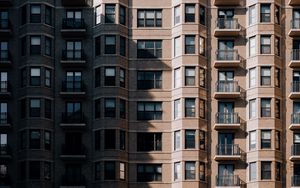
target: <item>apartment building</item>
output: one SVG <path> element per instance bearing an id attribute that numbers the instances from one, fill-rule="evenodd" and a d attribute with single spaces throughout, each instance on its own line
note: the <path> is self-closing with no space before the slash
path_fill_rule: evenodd
<path id="1" fill-rule="evenodd" d="M 131 0 L 0 0 L 0 188 L 203 188 L 261 188 L 277 188 L 300 187 L 300 0 L 294 0 Z"/>

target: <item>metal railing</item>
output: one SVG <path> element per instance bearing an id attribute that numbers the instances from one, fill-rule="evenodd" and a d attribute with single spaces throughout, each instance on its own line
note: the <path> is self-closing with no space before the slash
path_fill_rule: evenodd
<path id="1" fill-rule="evenodd" d="M 291 155 L 294 156 L 300 155 L 300 144 L 293 144 L 291 147 Z"/>
<path id="2" fill-rule="evenodd" d="M 0 29 L 9 29 L 10 27 L 10 21 L 7 19 L 1 19 L 0 22 Z"/>
<path id="3" fill-rule="evenodd" d="M 300 49 L 292 49 L 291 52 L 291 60 L 300 60 Z"/>
<path id="4" fill-rule="evenodd" d="M 137 114 L 137 119 L 140 120 L 161 120 L 162 118 L 162 111 L 138 111 Z"/>
<path id="5" fill-rule="evenodd" d="M 63 81 L 62 84 L 62 91 L 65 92 L 84 92 L 85 90 L 85 86 L 83 82 L 84 81 Z"/>
<path id="6" fill-rule="evenodd" d="M 0 93 L 5 93 L 9 92 L 9 85 L 8 81 L 0 81 Z"/>
<path id="7" fill-rule="evenodd" d="M 64 186 L 85 186 L 86 184 L 86 178 L 82 175 L 65 174 L 64 174 L 61 179 L 61 185 Z"/>
<path id="8" fill-rule="evenodd" d="M 6 112 L 1 112 L 0 115 L 0 127 L 2 123 L 2 125 L 5 124 L 9 124 L 10 123 L 10 119 L 8 113 Z"/>
<path id="9" fill-rule="evenodd" d="M 85 118 L 84 113 L 80 112 L 63 112 L 62 115 L 62 123 L 85 123 Z"/>
<path id="10" fill-rule="evenodd" d="M 300 113 L 294 113 L 292 114 L 291 115 L 291 124 L 300 124 Z"/>
<path id="11" fill-rule="evenodd" d="M 240 179 L 238 175 L 223 175 L 221 176 L 217 175 L 216 178 L 216 183 L 217 185 L 215 186 L 240 186 Z"/>
<path id="12" fill-rule="evenodd" d="M 0 61 L 9 61 L 10 59 L 10 54 L 8 50 L 0 50 Z"/>
<path id="13" fill-rule="evenodd" d="M 293 81 L 291 84 L 291 92 L 300 92 L 300 82 L 298 81 Z"/>
<path id="14" fill-rule="evenodd" d="M 239 145 L 235 144 L 218 144 L 216 147 L 216 155 L 225 155 L 232 156 L 239 155 L 241 154 L 240 150 Z"/>
<path id="15" fill-rule="evenodd" d="M 137 85 L 138 89 L 158 89 L 162 88 L 162 80 L 157 80 L 153 79 L 155 80 L 139 80 L 137 81 Z"/>
<path id="16" fill-rule="evenodd" d="M 300 29 L 300 19 L 299 18 L 295 18 L 291 20 L 291 26 L 290 24 L 291 28 L 292 29 Z"/>
<path id="17" fill-rule="evenodd" d="M 234 50 L 217 50 L 216 53 L 216 59 L 220 61 L 236 61 L 240 60 L 240 57 L 237 50 L 233 49 Z"/>
<path id="18" fill-rule="evenodd" d="M 83 18 L 64 18 L 62 24 L 62 28 L 65 29 L 85 29 L 86 25 L 85 27 L 85 22 Z"/>
<path id="19" fill-rule="evenodd" d="M 217 113 L 216 114 L 216 123 L 223 124 L 239 124 L 240 122 L 240 118 L 238 114 L 239 113 L 233 113 L 235 112 L 229 113 L 225 113 L 219 112 Z"/>
<path id="20" fill-rule="evenodd" d="M 218 18 L 216 21 L 216 28 L 219 29 L 240 29 L 240 24 L 238 23 L 238 19 L 234 18 Z"/>
<path id="21" fill-rule="evenodd" d="M 300 186 L 300 175 L 293 175 L 291 178 L 292 186 Z"/>
<path id="22" fill-rule="evenodd" d="M 5 144 L 1 144 L 0 147 L 0 155 L 10 155 L 11 153 L 11 147 L 10 149 L 9 145 Z"/>
<path id="23" fill-rule="evenodd" d="M 87 150 L 85 146 L 81 144 L 82 145 L 74 144 L 75 145 L 67 144 L 62 144 L 62 146 L 61 151 L 62 155 L 85 155 L 87 154 Z"/>
<path id="24" fill-rule="evenodd" d="M 0 179 L 0 186 L 10 186 L 11 184 L 11 179 L 10 178 L 7 174 L 3 176 L 1 174 Z"/>
<path id="25" fill-rule="evenodd" d="M 85 55 L 83 50 L 63 50 L 62 53 L 62 60 L 70 61 L 75 60 L 85 60 Z"/>
<path id="26" fill-rule="evenodd" d="M 216 91 L 219 92 L 240 92 L 240 86 L 239 86 L 237 81 L 217 81 L 216 84 Z"/>

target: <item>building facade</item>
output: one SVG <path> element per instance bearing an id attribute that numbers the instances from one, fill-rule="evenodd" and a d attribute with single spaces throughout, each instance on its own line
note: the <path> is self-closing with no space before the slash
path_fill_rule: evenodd
<path id="1" fill-rule="evenodd" d="M 196 188 L 221 188 L 300 187 L 300 0 L 294 0 L 93 0 L 0 0 L 0 188 Z"/>

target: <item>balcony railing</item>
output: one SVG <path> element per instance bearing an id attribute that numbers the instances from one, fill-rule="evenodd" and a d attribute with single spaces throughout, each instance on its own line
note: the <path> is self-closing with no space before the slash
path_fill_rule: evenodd
<path id="1" fill-rule="evenodd" d="M 291 20 L 291 29 L 300 29 L 300 19 L 299 18 L 295 18 Z"/>
<path id="2" fill-rule="evenodd" d="M 300 113 L 293 113 L 291 116 L 291 124 L 300 124 Z"/>
<path id="3" fill-rule="evenodd" d="M 9 61 L 10 59 L 10 54 L 8 50 L 0 50 L 0 61 Z"/>
<path id="4" fill-rule="evenodd" d="M 8 81 L 0 81 L 0 93 L 5 93 L 9 92 L 9 88 L 10 90 L 9 85 Z"/>
<path id="5" fill-rule="evenodd" d="M 291 54 L 291 60 L 294 61 L 299 61 L 300 59 L 300 49 L 292 49 Z"/>
<path id="6" fill-rule="evenodd" d="M 291 154 L 292 156 L 296 156 L 300 155 L 300 144 L 293 144 L 291 147 Z"/>
<path id="7" fill-rule="evenodd" d="M 4 124 L 9 124 L 10 122 L 10 118 L 7 112 L 4 112 L 0 113 L 0 126 Z"/>
<path id="8" fill-rule="evenodd" d="M 85 146 L 81 144 L 82 145 L 74 144 L 75 145 L 67 144 L 63 144 L 61 150 L 61 154 L 64 155 L 85 155 L 87 154 L 87 150 Z"/>
<path id="9" fill-rule="evenodd" d="M 81 61 L 85 60 L 85 55 L 83 50 L 63 50 L 62 53 L 62 60 L 69 61 Z"/>
<path id="10" fill-rule="evenodd" d="M 222 155 L 231 156 L 240 155 L 240 150 L 239 145 L 235 144 L 218 144 L 216 147 L 216 155 Z"/>
<path id="11" fill-rule="evenodd" d="M 81 175 L 66 174 L 62 176 L 61 183 L 62 186 L 85 186 L 86 184 L 86 180 L 84 176 L 82 175 Z"/>
<path id="12" fill-rule="evenodd" d="M 217 185 L 215 186 L 240 186 L 240 179 L 238 175 L 223 175 L 221 176 L 217 175 L 216 178 L 216 183 Z"/>
<path id="13" fill-rule="evenodd" d="M 10 186 L 11 184 L 11 180 L 9 176 L 7 175 L 2 176 L 1 174 L 0 179 L 0 187 L 3 186 Z"/>
<path id="14" fill-rule="evenodd" d="M 239 86 L 237 81 L 217 81 L 216 84 L 216 91 L 219 92 L 240 92 L 240 86 Z"/>
<path id="15" fill-rule="evenodd" d="M 300 186 L 300 175 L 293 175 L 291 178 L 291 182 L 292 186 Z"/>
<path id="16" fill-rule="evenodd" d="M 65 92 L 84 92 L 85 90 L 85 86 L 83 82 L 84 81 L 63 81 L 62 84 L 62 91 Z"/>
<path id="17" fill-rule="evenodd" d="M 10 27 L 10 23 L 8 19 L 2 19 L 0 22 L 0 29 L 9 29 Z"/>
<path id="18" fill-rule="evenodd" d="M 138 89 L 158 89 L 162 88 L 162 80 L 138 80 L 137 85 Z"/>
<path id="19" fill-rule="evenodd" d="M 224 113 L 218 112 L 216 115 L 216 123 L 221 124 L 240 124 L 240 119 L 238 113 Z"/>
<path id="20" fill-rule="evenodd" d="M 85 29 L 85 22 L 83 18 L 64 18 L 62 24 L 62 29 Z"/>
<path id="21" fill-rule="evenodd" d="M 216 53 L 216 59 L 219 61 L 239 61 L 240 59 L 239 55 L 237 50 L 217 50 Z"/>
<path id="22" fill-rule="evenodd" d="M 65 112 L 63 113 L 62 114 L 62 123 L 70 124 L 77 123 L 85 123 L 85 118 L 84 113 L 80 112 Z"/>
<path id="23" fill-rule="evenodd" d="M 162 111 L 138 111 L 137 114 L 137 119 L 140 120 L 161 120 L 162 118 Z"/>
<path id="24" fill-rule="evenodd" d="M 11 153 L 11 148 L 6 144 L 1 144 L 0 147 L 0 156 L 3 155 L 10 155 Z"/>
<path id="25" fill-rule="evenodd" d="M 300 92 L 300 82 L 298 81 L 293 81 L 291 84 L 291 92 Z"/>
<path id="26" fill-rule="evenodd" d="M 240 26 L 238 22 L 238 19 L 234 18 L 218 18 L 216 21 L 216 28 L 219 29 L 240 29 Z"/>

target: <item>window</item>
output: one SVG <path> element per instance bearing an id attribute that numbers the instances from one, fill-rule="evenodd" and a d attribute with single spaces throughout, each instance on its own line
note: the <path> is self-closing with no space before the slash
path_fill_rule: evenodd
<path id="1" fill-rule="evenodd" d="M 282 108 L 280 108 L 281 104 L 280 99 L 276 99 L 275 102 L 275 118 L 276 118 L 280 119 L 281 111 L 280 109 Z"/>
<path id="2" fill-rule="evenodd" d="M 99 67 L 95 69 L 95 88 L 100 87 L 101 83 L 101 68 Z"/>
<path id="3" fill-rule="evenodd" d="M 27 36 L 21 38 L 21 55 L 24 56 L 27 54 L 27 38 L 26 37 Z"/>
<path id="4" fill-rule="evenodd" d="M 116 54 L 116 36 L 111 35 L 107 35 L 106 37 L 105 35 L 105 54 Z"/>
<path id="5" fill-rule="evenodd" d="M 200 76 L 199 80 L 200 79 L 199 83 L 201 87 L 205 87 L 206 83 L 206 76 L 205 69 L 204 68 L 200 68 L 199 71 L 199 78 Z"/>
<path id="6" fill-rule="evenodd" d="M 45 131 L 44 136 L 44 146 L 45 150 L 49 150 L 50 152 L 51 148 L 51 132 L 47 131 Z"/>
<path id="7" fill-rule="evenodd" d="M 275 37 L 275 55 L 280 56 L 280 38 L 279 37 Z"/>
<path id="8" fill-rule="evenodd" d="M 271 37 L 269 36 L 261 36 L 261 54 L 271 54 Z"/>
<path id="9" fill-rule="evenodd" d="M 281 181 L 281 163 L 280 162 L 276 162 L 276 166 L 275 177 L 276 181 Z"/>
<path id="10" fill-rule="evenodd" d="M 249 39 L 249 49 L 250 47 L 249 52 L 249 56 L 251 57 L 256 55 L 256 37 L 252 37 L 250 38 Z"/>
<path id="11" fill-rule="evenodd" d="M 120 36 L 120 55 L 122 56 L 126 56 L 126 38 L 122 36 Z"/>
<path id="12" fill-rule="evenodd" d="M 100 118 L 101 114 L 101 99 L 96 99 L 95 102 L 95 110 L 94 108 L 95 112 L 94 111 L 95 114 L 95 119 L 96 119 Z"/>
<path id="13" fill-rule="evenodd" d="M 174 57 L 180 56 L 181 54 L 181 37 L 179 36 L 175 38 L 174 41 Z"/>
<path id="14" fill-rule="evenodd" d="M 271 99 L 267 98 L 263 98 L 262 100 L 261 98 L 261 117 L 271 117 Z"/>
<path id="15" fill-rule="evenodd" d="M 205 136 L 205 132 L 200 130 L 199 131 L 199 146 L 200 150 L 205 150 L 206 140 Z"/>
<path id="16" fill-rule="evenodd" d="M 111 67 L 107 67 L 109 68 L 105 68 L 105 81 L 104 79 L 105 86 L 114 86 L 117 84 L 115 83 L 116 77 L 115 78 L 116 73 L 115 68 Z"/>
<path id="17" fill-rule="evenodd" d="M 65 60 L 82 60 L 84 57 L 83 58 L 82 42 L 80 41 L 66 41 L 66 50 L 63 51 L 63 57 L 61 57 Z"/>
<path id="18" fill-rule="evenodd" d="M 137 181 L 140 182 L 160 181 L 162 181 L 162 165 L 160 164 L 137 164 Z"/>
<path id="19" fill-rule="evenodd" d="M 137 26 L 140 27 L 161 27 L 162 25 L 162 10 L 138 10 L 138 21 Z"/>
<path id="20" fill-rule="evenodd" d="M 41 23 L 41 6 L 39 5 L 31 5 L 30 10 L 30 22 L 33 23 Z"/>
<path id="21" fill-rule="evenodd" d="M 256 69 L 255 68 L 251 68 L 249 71 L 249 85 L 250 89 L 251 87 L 255 87 L 256 85 Z"/>
<path id="22" fill-rule="evenodd" d="M 256 131 L 251 131 L 249 134 L 249 148 L 250 152 L 251 150 L 255 150 L 256 148 Z"/>
<path id="23" fill-rule="evenodd" d="M 21 87 L 25 87 L 27 84 L 27 69 L 26 68 L 22 68 L 21 71 L 20 76 L 21 74 L 20 80 L 21 78 L 20 83 L 21 81 Z"/>
<path id="24" fill-rule="evenodd" d="M 41 85 L 41 81 L 40 68 L 31 68 L 30 71 L 31 71 L 30 80 L 30 85 L 33 86 L 39 86 Z"/>
<path id="25" fill-rule="evenodd" d="M 39 130 L 30 130 L 30 133 L 29 146 L 30 149 L 40 149 L 41 138 L 41 134 Z"/>
<path id="26" fill-rule="evenodd" d="M 48 99 L 45 99 L 45 105 L 44 103 L 45 108 L 44 111 L 45 109 L 44 114 L 45 118 L 50 119 L 52 118 L 52 101 Z"/>
<path id="27" fill-rule="evenodd" d="M 249 9 L 249 25 L 252 25 L 256 23 L 257 18 L 255 17 L 257 16 L 256 13 L 257 15 L 256 10 L 256 6 L 254 5 L 252 6 L 250 6 Z"/>
<path id="28" fill-rule="evenodd" d="M 271 162 L 261 162 L 261 179 L 264 180 L 270 180 L 271 178 Z"/>
<path id="29" fill-rule="evenodd" d="M 98 151 L 100 150 L 101 142 L 101 132 L 102 131 L 98 130 L 94 132 L 95 140 L 95 150 Z"/>
<path id="30" fill-rule="evenodd" d="M 206 25 L 206 8 L 204 6 L 200 5 L 199 10 L 199 14 L 200 18 L 199 19 L 200 24 L 205 25 Z"/>
<path id="31" fill-rule="evenodd" d="M 195 54 L 195 36 L 193 35 L 186 35 L 185 38 L 185 54 Z"/>
<path id="32" fill-rule="evenodd" d="M 49 6 L 45 6 L 45 23 L 49 25 L 52 25 L 52 8 Z"/>
<path id="33" fill-rule="evenodd" d="M 21 101 L 20 99 L 20 114 L 22 115 L 20 115 L 22 119 L 26 117 L 27 113 L 26 115 L 27 111 L 26 113 L 27 109 L 26 111 L 27 108 L 26 99 L 22 99 Z"/>
<path id="34" fill-rule="evenodd" d="M 162 72 L 160 71 L 138 71 L 137 76 L 137 88 L 140 89 L 146 90 L 147 89 L 161 89 L 162 87 Z"/>
<path id="35" fill-rule="evenodd" d="M 99 36 L 95 38 L 95 55 L 98 56 L 101 54 L 101 37 Z"/>
<path id="36" fill-rule="evenodd" d="M 181 69 L 180 68 L 176 68 L 174 71 L 174 88 L 179 88 L 181 85 Z"/>
<path id="37" fill-rule="evenodd" d="M 271 19 L 270 14 L 270 4 L 261 4 L 261 8 L 260 10 L 261 12 L 260 17 L 260 21 L 263 22 L 269 22 L 271 21 L 270 17 Z"/>
<path id="38" fill-rule="evenodd" d="M 27 5 L 25 5 L 21 7 L 21 16 L 20 14 L 21 18 L 21 25 L 23 25 L 27 23 Z"/>
<path id="39" fill-rule="evenodd" d="M 195 99 L 193 98 L 189 98 L 185 99 L 185 117 L 195 117 Z"/>
<path id="40" fill-rule="evenodd" d="M 261 67 L 261 85 L 264 86 L 270 86 L 271 84 L 271 68 L 269 67 Z"/>
<path id="41" fill-rule="evenodd" d="M 40 117 L 40 110 L 41 108 L 40 99 L 31 99 L 30 102 L 30 117 Z"/>
<path id="42" fill-rule="evenodd" d="M 95 9 L 95 15 L 96 19 L 95 17 L 96 25 L 97 25 L 101 23 L 102 11 L 102 7 L 101 6 L 97 6 Z"/>
<path id="43" fill-rule="evenodd" d="M 30 39 L 31 40 L 30 47 L 30 54 L 33 55 L 39 55 L 41 52 L 41 43 L 40 39 L 41 40 L 40 36 L 31 36 Z"/>
<path id="44" fill-rule="evenodd" d="M 44 162 L 44 179 L 47 180 L 51 180 L 52 174 L 52 170 L 51 166 L 52 166 L 50 162 Z"/>
<path id="45" fill-rule="evenodd" d="M 119 137 L 120 141 L 119 139 L 119 144 L 120 150 L 125 150 L 126 148 L 126 135 L 125 131 L 121 130 L 120 129 L 119 135 L 120 133 Z"/>
<path id="46" fill-rule="evenodd" d="M 112 129 L 108 130 L 106 128 L 105 133 L 105 141 L 104 148 L 107 149 L 115 149 L 116 147 L 116 137 L 115 130 Z"/>
<path id="47" fill-rule="evenodd" d="M 174 119 L 179 119 L 181 116 L 181 106 L 180 99 L 178 99 L 174 101 Z"/>
<path id="48" fill-rule="evenodd" d="M 201 99 L 199 99 L 199 116 L 200 118 L 205 119 L 206 114 L 205 110 L 206 106 L 206 101 Z"/>
<path id="49" fill-rule="evenodd" d="M 52 39 L 48 37 L 45 37 L 45 55 L 50 56 L 52 55 Z"/>
<path id="50" fill-rule="evenodd" d="M 174 162 L 174 181 L 180 180 L 181 178 L 181 163 L 180 162 L 176 162 L 175 164 Z"/>
<path id="51" fill-rule="evenodd" d="M 175 131 L 174 134 L 174 150 L 179 150 L 180 148 L 180 144 L 181 134 L 180 136 L 181 132 L 179 131 Z"/>
<path id="52" fill-rule="evenodd" d="M 206 46 L 205 45 L 205 38 L 203 37 L 199 37 L 199 54 L 203 56 L 205 56 L 205 50 Z"/>
<path id="53" fill-rule="evenodd" d="M 120 99 L 120 118 L 125 119 L 126 119 L 126 101 L 122 99 Z"/>
<path id="54" fill-rule="evenodd" d="M 137 133 L 137 151 L 161 151 L 162 149 L 162 133 Z"/>
<path id="55" fill-rule="evenodd" d="M 162 102 L 138 102 L 137 105 L 138 106 L 137 117 L 138 120 L 161 120 L 162 118 Z"/>
<path id="56" fill-rule="evenodd" d="M 276 87 L 280 87 L 280 69 L 279 68 L 275 68 L 275 85 Z"/>
<path id="57" fill-rule="evenodd" d="M 141 40 L 138 40 L 137 43 L 137 57 L 140 58 L 161 58 L 162 56 L 162 41 L 160 40 L 149 40 L 145 41 Z"/>
<path id="58" fill-rule="evenodd" d="M 262 130 L 261 133 L 261 149 L 271 149 L 271 131 L 267 130 Z"/>
<path id="59" fill-rule="evenodd" d="M 255 118 L 256 116 L 256 99 L 253 99 L 249 101 L 249 119 Z"/>
<path id="60" fill-rule="evenodd" d="M 186 67 L 185 70 L 185 86 L 194 86 L 195 84 L 195 67 Z"/>
<path id="61" fill-rule="evenodd" d="M 101 178 L 101 163 L 100 162 L 96 162 L 95 165 L 95 180 L 100 180 Z"/>
<path id="62" fill-rule="evenodd" d="M 44 77 L 45 81 L 45 86 L 47 87 L 51 87 L 51 78 L 52 80 L 51 76 L 52 78 L 51 71 L 50 69 L 45 69 L 45 79 Z"/>
<path id="63" fill-rule="evenodd" d="M 5 29 L 9 28 L 9 18 L 8 11 L 2 9 L 1 11 L 0 9 L 0 27 L 1 29 Z"/>
<path id="64" fill-rule="evenodd" d="M 205 163 L 201 162 L 199 164 L 199 179 L 202 181 L 206 181 L 206 176 L 205 167 Z"/>
<path id="65" fill-rule="evenodd" d="M 107 117 L 114 118 L 116 115 L 116 99 L 112 98 L 106 98 L 105 101 L 105 112 L 104 116 Z"/>
<path id="66" fill-rule="evenodd" d="M 196 175 L 195 162 L 185 162 L 185 179 L 188 180 L 194 180 L 196 177 Z"/>
<path id="67" fill-rule="evenodd" d="M 120 170 L 119 168 L 120 173 L 119 171 L 120 176 L 120 180 L 125 180 L 125 171 L 126 173 L 125 168 L 125 163 L 124 162 L 120 162 L 120 167 L 119 165 Z"/>
<path id="68" fill-rule="evenodd" d="M 181 12 L 180 6 L 176 6 L 174 9 L 174 25 L 180 24 L 181 20 L 180 16 L 181 14 L 180 10 Z"/>
<path id="69" fill-rule="evenodd" d="M 274 13 L 275 19 L 275 24 L 280 24 L 280 7 L 276 5 L 275 6 L 275 15 Z"/>
<path id="70" fill-rule="evenodd" d="M 104 179 L 107 180 L 114 180 L 115 178 L 115 162 L 107 161 L 105 162 L 104 163 Z"/>
<path id="71" fill-rule="evenodd" d="M 280 150 L 281 146 L 280 148 L 281 144 L 281 140 L 280 131 L 276 131 L 275 134 L 275 148 L 276 150 Z"/>
<path id="72" fill-rule="evenodd" d="M 251 162 L 249 166 L 249 180 L 252 181 L 257 179 L 257 171 L 256 162 Z"/>
<path id="73" fill-rule="evenodd" d="M 126 25 L 126 7 L 125 7 L 121 5 L 120 4 L 119 15 L 119 23 L 123 25 Z"/>
<path id="74" fill-rule="evenodd" d="M 185 22 L 195 22 L 195 5 L 193 4 L 186 4 L 185 7 Z"/>
<path id="75" fill-rule="evenodd" d="M 19 132 L 19 138 L 20 136 L 19 145 L 21 150 L 26 149 L 27 143 L 26 130 L 22 130 L 24 131 Z"/>
<path id="76" fill-rule="evenodd" d="M 120 67 L 119 73 L 119 77 L 120 81 L 119 79 L 120 83 L 119 84 L 121 85 L 119 86 L 125 88 L 125 70 L 121 68 Z"/>
<path id="77" fill-rule="evenodd" d="M 115 23 L 115 5 L 113 4 L 106 4 L 105 7 L 105 23 Z"/>
<path id="78" fill-rule="evenodd" d="M 40 179 L 40 162 L 38 161 L 29 161 L 29 179 L 36 180 Z"/>
<path id="79" fill-rule="evenodd" d="M 185 149 L 195 149 L 195 130 L 186 130 L 185 133 Z"/>

